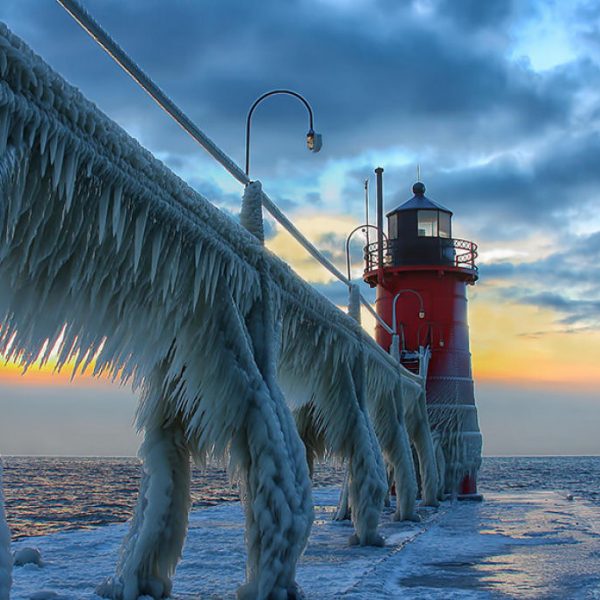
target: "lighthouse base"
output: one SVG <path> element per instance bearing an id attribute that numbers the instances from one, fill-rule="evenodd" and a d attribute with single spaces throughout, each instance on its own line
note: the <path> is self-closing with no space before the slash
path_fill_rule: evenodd
<path id="1" fill-rule="evenodd" d="M 460 484 L 457 496 L 457 500 L 478 501 L 483 501 L 483 496 L 477 492 L 477 486 L 476 477 L 467 473 L 464 477 Z"/>
<path id="2" fill-rule="evenodd" d="M 458 494 L 456 498 L 460 501 L 471 501 L 482 502 L 484 498 L 482 494 L 478 493 L 473 493 L 471 494 Z"/>

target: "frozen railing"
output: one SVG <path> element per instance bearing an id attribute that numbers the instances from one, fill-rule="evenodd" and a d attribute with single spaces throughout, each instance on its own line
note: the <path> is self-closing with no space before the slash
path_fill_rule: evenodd
<path id="1" fill-rule="evenodd" d="M 109 50 L 165 109 L 245 186 L 239 224 L 195 192 L 58 75 L 0 23 L 0 278 L 5 284 L 0 295 L 0 354 L 25 368 L 57 351 L 57 370 L 73 361 L 73 373 L 87 370 L 142 388 L 137 424 L 146 432 L 142 449 L 147 477 L 116 575 L 98 588 L 105 597 L 140 596 L 149 591 L 146 573 L 152 573 L 152 596 L 167 595 L 185 536 L 190 457 L 229 456 L 245 491 L 248 580 L 240 593 L 247 597 L 296 595 L 295 564 L 305 545 L 313 516 L 307 458 L 292 411 L 304 419 L 306 440 L 324 434 L 328 452 L 348 460 L 350 505 L 358 544 L 381 544 L 377 525 L 388 483 L 374 428 L 394 461 L 402 518 L 415 516 L 416 481 L 410 446 L 412 440 L 424 468 L 423 497 L 436 503 L 438 479 L 424 401 L 423 378 L 404 369 L 358 325 L 359 290 L 313 247 L 260 189 L 159 90 L 114 44 Z M 349 315 L 340 310 L 261 245 L 263 205 L 324 266 L 350 289 Z M 68 2 L 79 21 L 86 15 L 76 2 Z M 91 21 L 83 25 L 97 39 L 102 32 Z M 0 569 L 10 577 L 9 565 Z M 367 410 L 376 416 L 371 424 Z"/>
<path id="2" fill-rule="evenodd" d="M 240 183 L 247 185 L 251 180 L 241 168 L 187 117 L 182 111 L 123 50 L 76 0 L 57 0 L 87 33 L 149 94 L 151 98 Z M 349 287 L 349 293 L 354 284 L 307 239 L 263 191 L 262 196 L 262 204 L 265 209 L 311 256 L 340 281 Z M 365 297 L 360 293 L 360 302 L 389 334 L 393 332 L 390 326 L 379 316 Z"/>

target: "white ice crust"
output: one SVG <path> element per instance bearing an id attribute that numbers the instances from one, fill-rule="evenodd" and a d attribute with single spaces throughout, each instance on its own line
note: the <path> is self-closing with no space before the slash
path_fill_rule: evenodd
<path id="1" fill-rule="evenodd" d="M 351 472 L 349 494 L 357 540 L 361 544 L 379 544 L 377 525 L 387 485 L 379 444 L 395 467 L 402 498 L 401 519 L 414 517 L 415 479 L 407 430 L 422 462 L 424 498 L 433 504 L 438 483 L 420 378 L 400 367 L 352 320 L 263 247 L 260 215 L 256 206 L 261 184 L 247 186 L 240 226 L 184 183 L 74 89 L 0 23 L 0 353 L 28 368 L 39 357 L 44 361 L 57 349 L 59 369 L 74 359 L 76 372 L 87 368 L 142 391 L 137 423 L 147 436 L 141 451 L 146 467 L 140 502 L 115 576 L 100 588 L 107 596 L 129 600 L 144 594 L 159 598 L 167 595 L 185 536 L 189 503 L 189 460 L 228 456 L 241 484 L 246 509 L 247 583 L 240 591 L 241 598 L 284 598 L 295 593 L 295 566 L 311 529 L 312 505 L 306 454 L 298 430 L 310 451 L 310 441 L 349 461 Z M 0 543 L 0 599 L 7 570 Z"/>

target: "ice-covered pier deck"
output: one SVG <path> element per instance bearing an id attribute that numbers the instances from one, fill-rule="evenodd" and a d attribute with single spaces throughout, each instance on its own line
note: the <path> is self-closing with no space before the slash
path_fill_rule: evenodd
<path id="1" fill-rule="evenodd" d="M 599 510 L 581 502 L 550 492 L 487 494 L 484 503 L 445 503 L 438 509 L 422 509 L 423 523 L 397 523 L 391 521 L 392 509 L 386 509 L 381 530 L 386 538 L 386 546 L 382 548 L 348 546 L 347 539 L 353 532 L 352 525 L 330 521 L 337 499 L 337 489 L 316 489 L 316 517 L 309 544 L 298 566 L 298 581 L 309 599 L 349 598 L 353 600 L 395 598 L 600 598 L 600 576 L 597 569 L 600 550 Z M 64 533 L 16 542 L 15 547 L 35 545 L 41 549 L 46 565 L 41 568 L 30 566 L 15 569 L 12 600 L 28 599 L 40 591 L 55 592 L 41 597 L 59 599 L 95 599 L 94 586 L 111 573 L 127 525 L 115 525 L 92 530 Z M 241 505 L 232 503 L 193 512 L 183 558 L 177 569 L 173 598 L 182 600 L 234 598 L 236 589 L 244 580 L 245 557 L 244 522 Z"/>

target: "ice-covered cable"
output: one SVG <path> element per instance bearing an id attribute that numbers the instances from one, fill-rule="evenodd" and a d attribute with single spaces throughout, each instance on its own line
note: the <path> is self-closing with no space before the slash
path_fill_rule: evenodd
<path id="1" fill-rule="evenodd" d="M 153 99 L 166 112 L 235 178 L 244 185 L 248 184 L 250 180 L 242 169 L 196 126 L 191 120 L 151 79 L 121 48 L 110 36 L 76 0 L 57 0 L 77 22 Z M 265 208 L 315 259 L 343 283 L 349 284 L 348 279 L 312 244 L 308 241 L 263 191 L 262 201 Z"/>
<path id="2" fill-rule="evenodd" d="M 168 114 L 209 153 L 229 171 L 241 184 L 246 184 L 249 180 L 242 169 L 240 168 L 209 138 L 183 112 L 121 48 L 110 36 L 76 0 L 57 0 L 87 33 L 142 87 L 164 111 Z"/>
<path id="3" fill-rule="evenodd" d="M 0 353 L 27 368 L 37 360 L 48 361 L 53 347 L 57 353 L 57 370 L 67 365 L 147 389 L 158 366 L 166 365 L 160 394 L 145 394 L 139 413 L 141 424 L 168 407 L 167 419 L 180 418 L 187 446 L 197 458 L 228 453 L 234 435 L 248 432 L 249 407 L 256 404 L 257 385 L 269 387 L 273 431 L 280 427 L 283 436 L 264 445 L 265 454 L 287 453 L 291 484 L 288 502 L 301 525 L 278 549 L 297 556 L 303 543 L 308 501 L 301 471 L 297 466 L 300 444 L 294 437 L 277 386 L 285 385 L 290 401 L 300 408 L 314 400 L 316 425 L 326 434 L 329 447 L 342 456 L 356 455 L 355 486 L 363 473 L 378 497 L 380 483 L 373 441 L 360 406 L 362 397 L 393 394 L 400 378 L 417 382 L 421 378 L 401 368 L 351 319 L 258 243 L 257 238 L 190 188 L 39 59 L 0 24 L 0 281 Z M 247 333 L 258 321 L 250 315 L 268 299 L 273 300 L 268 375 L 251 375 L 265 336 Z M 353 491 L 365 521 L 356 524 L 365 539 L 374 539 L 373 506 L 368 506 L 369 486 Z M 285 587 L 292 585 L 293 566 L 285 565 Z M 258 554 L 268 562 L 271 550 L 263 547 Z M 257 579 L 268 578 L 275 567 L 267 568 Z M 359 391 L 361 377 L 368 392 Z M 258 428 L 261 418 L 251 420 Z"/>

